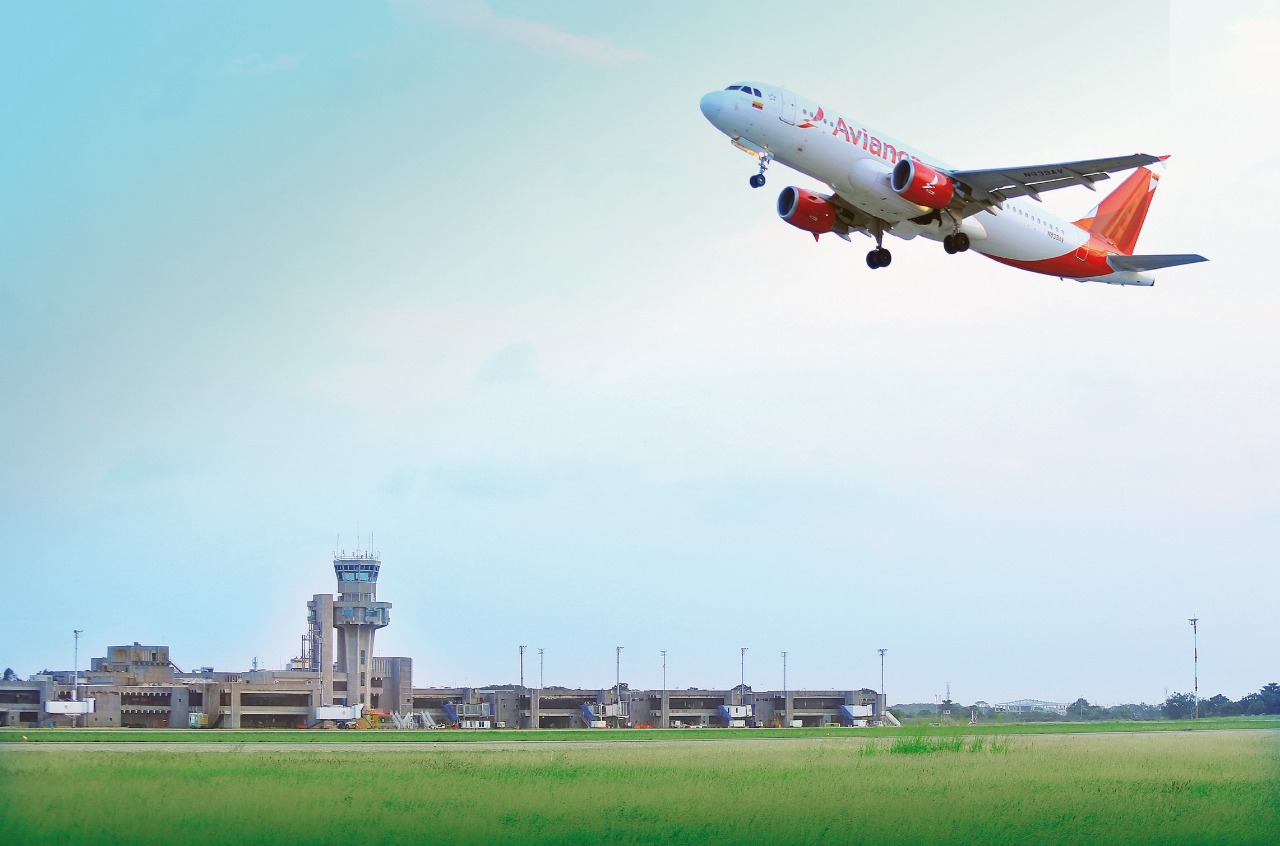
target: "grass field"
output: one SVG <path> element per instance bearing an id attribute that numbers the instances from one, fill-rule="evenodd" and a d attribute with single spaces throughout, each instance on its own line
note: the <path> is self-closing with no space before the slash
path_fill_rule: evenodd
<path id="1" fill-rule="evenodd" d="M 0 842 L 19 844 L 193 844 L 236 843 L 807 844 L 1274 844 L 1280 841 L 1280 731 L 1251 731 L 998 735 L 911 732 L 887 738 L 837 731 L 830 737 L 768 739 L 755 732 L 706 732 L 722 742 L 686 741 L 661 732 L 659 743 L 602 742 L 597 731 L 584 743 L 451 744 L 376 748 L 231 744 L 207 747 L 161 744 L 133 747 L 6 744 L 0 751 Z"/>
<path id="2" fill-rule="evenodd" d="M 472 730 L 390 731 L 252 730 L 76 729 L 22 729 L 0 728 L 0 742 L 217 742 L 248 743 L 264 741 L 302 743 L 398 742 L 463 743 L 542 741 L 569 742 L 615 740 L 642 741 L 679 739 L 709 741 L 722 740 L 734 733 L 721 729 Z M 1228 729 L 1280 729 L 1280 717 L 1263 716 L 1195 720 L 1005 724 L 993 723 L 975 726 L 945 727 L 916 722 L 904 728 L 868 728 L 751 729 L 742 736 L 753 738 L 822 738 L 829 737 L 872 738 L 893 737 L 906 732 L 933 735 L 1025 735 L 1115 732 L 1198 731 Z"/>

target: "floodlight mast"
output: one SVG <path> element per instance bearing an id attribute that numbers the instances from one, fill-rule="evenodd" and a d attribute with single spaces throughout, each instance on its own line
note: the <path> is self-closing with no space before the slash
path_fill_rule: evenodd
<path id="1" fill-rule="evenodd" d="M 879 648 L 878 651 L 880 656 L 881 670 L 881 677 L 880 694 L 885 697 L 885 709 L 888 710 L 888 703 L 887 694 L 885 690 L 885 655 L 888 648 Z M 881 715 L 883 721 L 883 715 Z"/>
<path id="2" fill-rule="evenodd" d="M 621 712 L 620 679 L 620 657 L 624 647 L 622 646 L 615 646 L 616 654 L 615 653 L 616 668 L 615 691 L 615 704 L 616 710 L 615 727 L 621 728 L 621 721 L 622 717 Z"/>
<path id="3" fill-rule="evenodd" d="M 73 630 L 73 683 L 74 699 L 78 701 L 78 642 L 84 630 Z"/>
<path id="4" fill-rule="evenodd" d="M 660 702 L 661 706 L 662 728 L 667 728 L 670 726 L 669 713 L 669 701 L 667 689 L 667 650 L 660 650 L 660 654 L 662 659 L 662 694 Z"/>
<path id="5" fill-rule="evenodd" d="M 519 645 L 520 665 L 520 688 L 522 692 L 524 689 L 524 656 L 527 645 Z"/>
<path id="6" fill-rule="evenodd" d="M 739 705 L 745 705 L 745 655 L 748 650 L 748 647 L 740 647 L 740 674 L 739 699 Z"/>
<path id="7" fill-rule="evenodd" d="M 1198 719 L 1199 715 L 1198 706 L 1198 630 L 1197 632 L 1198 621 L 1198 617 L 1193 617 L 1187 619 L 1193 630 L 1193 661 L 1194 683 L 1194 719 Z"/>
<path id="8" fill-rule="evenodd" d="M 78 642 L 84 630 L 73 630 L 73 699 L 79 702 L 78 687 Z M 79 720 L 78 715 L 73 718 L 73 725 L 79 725 Z"/>
<path id="9" fill-rule="evenodd" d="M 539 690 L 542 690 L 544 686 L 544 677 L 543 673 L 544 665 L 544 648 L 538 648 L 539 662 Z"/>
<path id="10" fill-rule="evenodd" d="M 790 727 L 790 713 L 787 704 L 787 661 L 788 651 L 781 651 L 782 662 L 783 702 L 784 717 L 785 727 Z"/>

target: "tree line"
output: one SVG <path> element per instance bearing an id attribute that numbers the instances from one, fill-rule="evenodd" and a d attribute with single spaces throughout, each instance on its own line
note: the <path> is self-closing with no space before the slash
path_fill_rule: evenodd
<path id="1" fill-rule="evenodd" d="M 1208 717 L 1267 715 L 1280 714 L 1280 684 L 1273 682 L 1264 686 L 1260 691 L 1246 695 L 1236 702 L 1221 694 L 1199 700 L 1199 717 Z M 1194 694 L 1179 692 L 1169 696 L 1162 705 L 1163 716 L 1168 719 L 1192 719 L 1197 711 Z"/>
<path id="2" fill-rule="evenodd" d="M 939 705 L 931 703 L 916 703 L 897 705 L 890 709 L 898 718 L 938 718 L 940 709 L 950 711 L 951 720 L 965 721 L 975 710 L 983 721 L 1007 719 L 1020 722 L 1088 721 L 1121 721 L 1194 718 L 1196 711 L 1194 694 L 1175 692 L 1159 704 L 1135 703 L 1107 706 L 1091 704 L 1082 697 L 1068 706 L 1066 715 L 1053 711 L 1027 711 L 1020 713 L 994 712 L 988 707 L 945 701 Z M 1273 682 L 1235 702 L 1221 694 L 1199 700 L 1199 714 L 1200 718 L 1237 716 L 1280 715 L 1280 683 Z"/>

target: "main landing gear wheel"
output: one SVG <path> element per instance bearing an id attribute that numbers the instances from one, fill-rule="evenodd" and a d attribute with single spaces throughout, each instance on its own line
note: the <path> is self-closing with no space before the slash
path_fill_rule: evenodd
<path id="1" fill-rule="evenodd" d="M 869 252 L 866 259 L 869 268 L 876 269 L 889 266 L 891 262 L 892 258 L 890 251 L 882 247 L 880 247 Z"/>
<path id="2" fill-rule="evenodd" d="M 753 188 L 759 188 L 765 185 L 766 179 L 763 173 L 750 176 L 749 183 Z"/>
<path id="3" fill-rule="evenodd" d="M 943 240 L 944 249 L 949 255 L 966 251 L 970 248 L 970 240 L 968 235 L 962 232 L 959 232 L 952 235 L 945 236 Z"/>

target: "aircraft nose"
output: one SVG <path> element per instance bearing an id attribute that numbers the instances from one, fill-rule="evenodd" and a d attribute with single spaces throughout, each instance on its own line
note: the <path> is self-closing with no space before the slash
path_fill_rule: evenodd
<path id="1" fill-rule="evenodd" d="M 705 118 L 713 123 L 721 111 L 724 103 L 725 95 L 723 91 L 714 91 L 703 96 L 700 101 L 700 109 Z"/>

